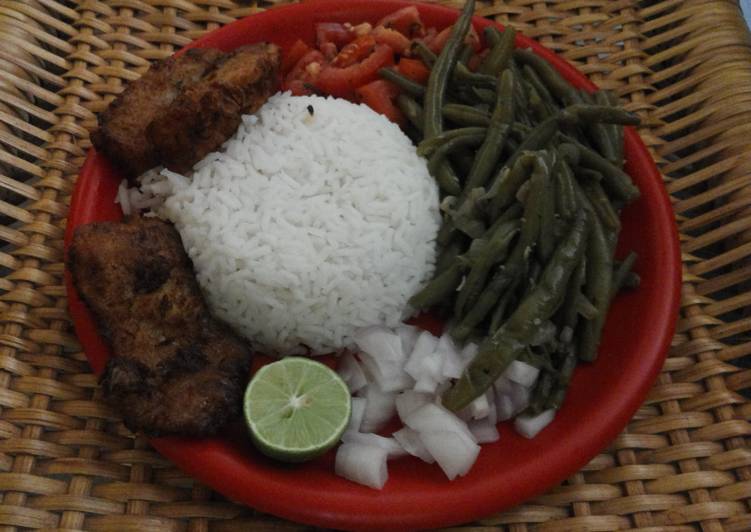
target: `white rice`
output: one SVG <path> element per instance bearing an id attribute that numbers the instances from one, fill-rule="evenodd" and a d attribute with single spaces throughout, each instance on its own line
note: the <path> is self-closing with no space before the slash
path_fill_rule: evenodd
<path id="1" fill-rule="evenodd" d="M 397 326 L 411 311 L 406 302 L 431 276 L 434 268 L 436 234 L 439 226 L 438 191 L 424 161 L 398 127 L 365 106 L 333 98 L 291 96 L 285 93 L 272 97 L 255 116 L 245 116 L 237 133 L 218 151 L 197 164 L 190 178 L 163 169 L 146 175 L 141 190 L 121 190 L 117 198 L 124 208 L 147 207 L 175 224 L 195 267 L 197 278 L 215 314 L 248 338 L 256 348 L 277 354 L 300 353 L 304 345 L 317 354 L 352 346 L 355 329 L 371 325 Z"/>

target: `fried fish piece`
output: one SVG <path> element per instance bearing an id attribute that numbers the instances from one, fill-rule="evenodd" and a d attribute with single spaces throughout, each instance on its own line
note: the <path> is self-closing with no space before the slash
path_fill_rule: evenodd
<path id="1" fill-rule="evenodd" d="M 217 150 L 238 128 L 243 114 L 251 114 L 258 110 L 277 89 L 279 80 L 280 50 L 275 44 L 260 43 L 239 48 L 221 58 L 214 69 L 195 84 L 186 86 L 165 112 L 156 116 L 147 129 L 148 139 L 155 146 L 161 163 L 170 170 L 180 173 L 185 173 L 207 154 Z"/>
<path id="2" fill-rule="evenodd" d="M 243 389 L 249 375 L 250 352 L 246 344 L 226 326 L 212 317 L 199 289 L 190 260 L 184 250 L 179 234 L 171 224 L 155 218 L 131 217 L 122 222 L 105 222 L 89 224 L 76 229 L 69 251 L 68 266 L 78 293 L 91 311 L 100 333 L 112 347 L 113 355 L 108 362 L 101 380 L 106 398 L 121 413 L 127 428 L 153 435 L 179 435 L 202 436 L 213 434 L 231 418 L 239 414 Z"/>
<path id="3" fill-rule="evenodd" d="M 156 63 L 136 81 L 131 82 L 120 95 L 111 102 L 106 110 L 99 115 L 98 120 L 99 128 L 91 133 L 91 140 L 96 149 L 104 154 L 120 168 L 131 179 L 160 163 L 153 143 L 147 140 L 146 129 L 153 119 L 165 112 L 186 86 L 193 85 L 203 78 L 206 73 L 214 68 L 216 63 L 224 54 L 220 50 L 193 48 L 178 57 L 171 57 Z"/>

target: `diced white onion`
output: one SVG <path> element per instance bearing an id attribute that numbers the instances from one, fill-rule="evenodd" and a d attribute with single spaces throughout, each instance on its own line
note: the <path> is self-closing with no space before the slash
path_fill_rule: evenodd
<path id="1" fill-rule="evenodd" d="M 361 391 L 362 397 L 366 398 L 366 405 L 360 429 L 363 432 L 376 432 L 386 424 L 393 416 L 395 412 L 395 401 L 396 393 L 392 392 L 384 392 L 375 384 L 369 384 Z"/>
<path id="2" fill-rule="evenodd" d="M 467 343 L 460 353 L 461 357 L 465 363 L 465 365 L 471 361 L 475 356 L 479 350 L 479 346 L 474 343 Z"/>
<path id="3" fill-rule="evenodd" d="M 407 325 L 400 325 L 396 331 L 400 338 L 403 352 L 408 357 L 412 352 L 420 334 L 420 330 L 413 326 Z"/>
<path id="4" fill-rule="evenodd" d="M 436 352 L 440 354 L 442 361 L 441 376 L 444 378 L 459 378 L 461 375 L 466 363 L 462 358 L 456 346 L 448 333 L 441 336 L 436 347 Z"/>
<path id="5" fill-rule="evenodd" d="M 362 445 L 374 446 L 379 447 L 387 451 L 389 458 L 404 456 L 408 453 L 394 438 L 390 438 L 371 433 L 364 433 L 353 431 L 345 431 L 341 438 L 344 443 L 352 443 Z"/>
<path id="6" fill-rule="evenodd" d="M 425 447 L 418 433 L 409 427 L 404 427 L 392 434 L 393 438 L 397 441 L 406 452 L 428 463 L 434 463 L 435 460 Z"/>
<path id="7" fill-rule="evenodd" d="M 472 443 L 476 443 L 474 437 L 469 430 L 465 422 L 445 408 L 434 403 L 428 403 L 414 411 L 403 420 L 406 425 L 420 433 L 426 432 L 447 431 L 453 432 L 458 434 Z"/>
<path id="8" fill-rule="evenodd" d="M 431 402 L 431 398 L 429 394 L 421 393 L 411 390 L 406 390 L 395 397 L 395 405 L 399 418 L 403 421 L 413 412 L 422 406 Z"/>
<path id="9" fill-rule="evenodd" d="M 360 357 L 363 364 L 383 391 L 397 391 L 410 388 L 413 383 L 411 378 L 404 371 L 404 365 L 406 361 L 406 355 L 402 347 L 402 342 L 399 335 L 387 328 L 374 326 L 358 329 L 355 334 L 355 342 L 362 351 Z"/>
<path id="10" fill-rule="evenodd" d="M 387 451 L 380 447 L 350 443 L 343 443 L 338 448 L 335 460 L 335 473 L 351 481 L 376 489 L 382 489 L 388 478 L 387 461 Z"/>
<path id="11" fill-rule="evenodd" d="M 419 336 L 404 368 L 407 373 L 417 380 L 426 370 L 426 368 L 431 366 L 430 361 L 433 357 L 438 340 L 430 332 L 423 331 Z"/>
<path id="12" fill-rule="evenodd" d="M 481 419 L 487 417 L 490 409 L 488 401 L 487 394 L 483 394 L 472 401 L 468 406 L 470 417 L 473 419 Z"/>
<path id="13" fill-rule="evenodd" d="M 365 398 L 359 397 L 353 397 L 351 400 L 351 413 L 349 422 L 346 431 L 350 430 L 359 431 L 361 426 L 367 402 Z"/>
<path id="14" fill-rule="evenodd" d="M 539 373 L 539 369 L 524 362 L 516 360 L 514 360 L 507 368 L 502 375 L 508 379 L 524 386 L 529 387 L 533 385 L 536 380 Z"/>
<path id="15" fill-rule="evenodd" d="M 530 439 L 533 438 L 542 430 L 554 419 L 556 410 L 552 409 L 549 409 L 535 416 L 518 416 L 514 421 L 514 426 L 517 432 L 526 438 Z"/>
<path id="16" fill-rule="evenodd" d="M 367 383 L 367 379 L 364 372 L 356 358 L 350 353 L 346 353 L 340 358 L 337 370 L 337 372 L 347 385 L 351 393 L 354 393 L 363 388 Z"/>
<path id="17" fill-rule="evenodd" d="M 448 478 L 452 480 L 458 476 L 463 476 L 469 471 L 477 458 L 480 448 L 476 443 L 469 441 L 457 432 L 445 430 L 420 432 L 420 438 L 428 451 L 435 459 Z"/>
<path id="18" fill-rule="evenodd" d="M 476 439 L 478 444 L 489 443 L 497 441 L 499 438 L 499 433 L 495 424 L 490 423 L 490 419 L 486 418 L 484 419 L 472 420 L 468 423 L 469 429 Z"/>

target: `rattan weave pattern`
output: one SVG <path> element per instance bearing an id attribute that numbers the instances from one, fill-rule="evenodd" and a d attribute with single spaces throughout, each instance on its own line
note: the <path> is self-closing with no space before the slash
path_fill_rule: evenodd
<path id="1" fill-rule="evenodd" d="M 681 317 L 669 357 L 654 389 L 629 426 L 612 445 L 561 486 L 521 506 L 455 530 L 538 530 L 751 531 L 751 402 L 747 398 L 751 383 L 751 282 L 751 41 L 735 0 L 488 0 L 479 2 L 479 14 L 511 24 L 573 61 L 599 85 L 616 91 L 644 120 L 640 133 L 658 161 L 674 203 L 682 241 L 684 281 Z M 46 529 L 114 531 L 303 530 L 298 526 L 230 503 L 180 473 L 140 439 L 133 439 L 103 402 L 70 326 L 63 287 L 62 239 L 72 187 L 89 144 L 88 133 L 99 113 L 126 82 L 139 76 L 149 65 L 209 30 L 277 3 L 221 0 L 0 0 L 0 497 L 0 530 Z"/>

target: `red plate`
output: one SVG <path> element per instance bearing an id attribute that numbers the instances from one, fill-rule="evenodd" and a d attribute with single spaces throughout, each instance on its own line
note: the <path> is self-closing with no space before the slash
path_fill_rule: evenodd
<path id="1" fill-rule="evenodd" d="M 467 522 L 514 505 L 549 488 L 582 467 L 621 431 L 646 395 L 663 362 L 674 328 L 679 307 L 680 259 L 677 232 L 670 204 L 659 174 L 641 139 L 629 128 L 625 134 L 627 169 L 640 189 L 642 197 L 624 211 L 621 250 L 634 249 L 638 254 L 637 270 L 643 280 L 640 289 L 619 295 L 609 314 L 598 361 L 577 369 L 567 398 L 555 421 L 534 440 L 522 439 L 506 424 L 500 425 L 501 441 L 484 446 L 470 475 L 449 483 L 439 468 L 406 457 L 390 463 L 388 484 L 379 492 L 349 482 L 333 475 L 333 453 L 305 465 L 286 466 L 262 457 L 253 448 L 241 427 L 234 427 L 220 437 L 205 440 L 172 438 L 152 439 L 153 445 L 182 469 L 232 499 L 291 520 L 327 527 L 354 529 L 407 529 L 443 526 Z M 189 45 L 227 49 L 265 39 L 288 48 L 298 37 L 313 43 L 315 22 L 373 22 L 408 3 L 403 1 L 321 0 L 269 10 L 228 25 Z M 66 236 L 66 248 L 75 227 L 89 222 L 119 219 L 122 213 L 113 200 L 121 177 L 105 158 L 92 150 L 83 166 L 72 201 Z M 66 276 L 70 308 L 78 335 L 94 371 L 100 372 L 110 353 L 96 332 L 90 316 Z M 516 46 L 529 47 L 550 62 L 575 86 L 593 91 L 596 87 L 570 65 L 530 39 L 518 35 Z M 441 29 L 455 21 L 457 11 L 433 5 L 418 5 L 425 24 Z M 492 22 L 478 18 L 473 22 L 480 31 Z"/>

